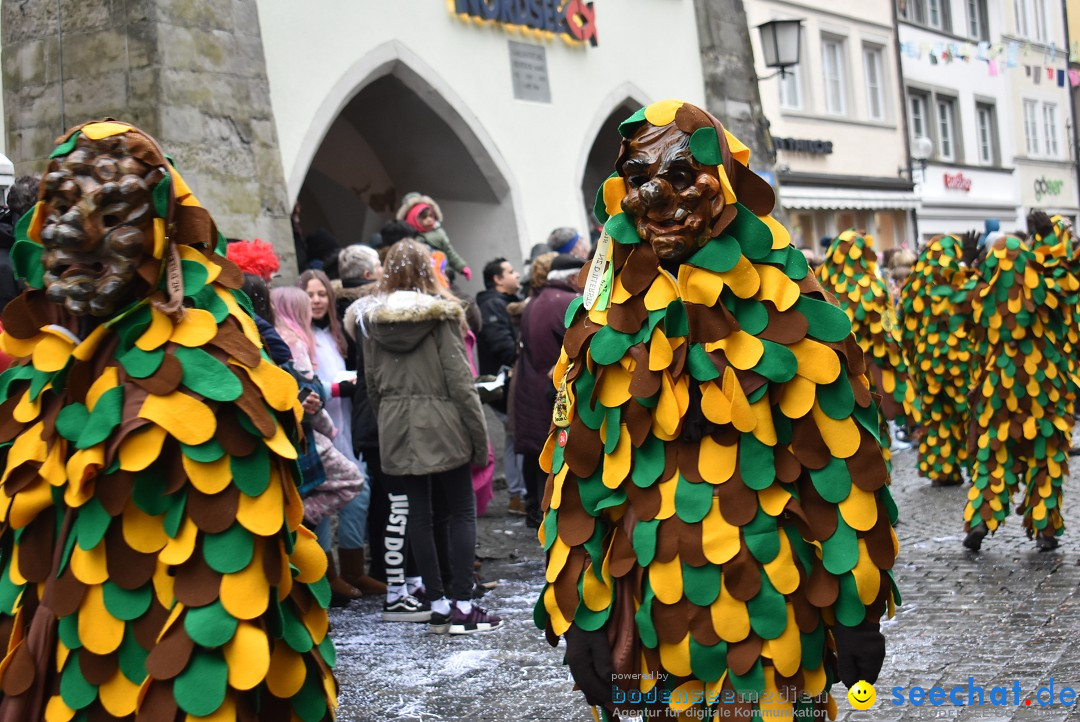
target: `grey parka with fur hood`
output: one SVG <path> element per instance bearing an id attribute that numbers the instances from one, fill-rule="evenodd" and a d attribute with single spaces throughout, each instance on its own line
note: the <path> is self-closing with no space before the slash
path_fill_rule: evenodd
<path id="1" fill-rule="evenodd" d="M 380 454 L 383 471 L 394 476 L 421 475 L 450 470 L 468 464 L 485 465 L 488 458 L 488 440 L 484 417 L 460 331 L 463 310 L 459 303 L 411 291 L 398 291 L 387 296 L 362 299 L 360 309 L 364 363 L 368 394 L 378 421 Z"/>

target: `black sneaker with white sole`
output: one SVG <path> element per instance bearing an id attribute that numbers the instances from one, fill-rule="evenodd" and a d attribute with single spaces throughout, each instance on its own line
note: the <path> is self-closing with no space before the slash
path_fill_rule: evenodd
<path id="1" fill-rule="evenodd" d="M 426 622 L 430 620 L 432 612 L 429 604 L 418 600 L 410 595 L 405 595 L 392 602 L 388 601 L 384 602 L 383 613 L 383 621 L 392 622 Z"/>
<path id="2" fill-rule="evenodd" d="M 497 616 L 488 612 L 474 602 L 471 611 L 467 614 L 459 610 L 456 604 L 452 608 L 449 623 L 449 635 L 461 635 L 494 630 L 502 625 L 502 620 Z"/>
<path id="3" fill-rule="evenodd" d="M 450 627 L 450 614 L 441 614 L 432 610 L 428 624 L 428 632 L 434 634 L 447 634 Z"/>

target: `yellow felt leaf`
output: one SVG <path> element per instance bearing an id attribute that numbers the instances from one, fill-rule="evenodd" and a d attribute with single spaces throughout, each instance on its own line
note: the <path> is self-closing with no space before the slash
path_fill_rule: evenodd
<path id="1" fill-rule="evenodd" d="M 598 612 L 605 610 L 611 605 L 612 597 L 611 579 L 609 575 L 605 575 L 603 580 L 599 579 L 592 569 L 587 568 L 582 572 L 583 584 L 583 600 L 586 607 L 593 611 Z"/>
<path id="2" fill-rule="evenodd" d="M 840 372 L 840 362 L 836 351 L 829 347 L 810 339 L 805 338 L 788 347 L 796 356 L 798 363 L 798 374 L 820 385 L 828 384 L 835 380 Z"/>
<path id="3" fill-rule="evenodd" d="M 183 467 L 195 488 L 204 494 L 211 495 L 219 493 L 229 486 L 232 480 L 229 455 L 225 454 L 217 460 L 209 462 L 202 462 L 192 459 L 186 455 L 182 455 L 182 461 Z"/>
<path id="4" fill-rule="evenodd" d="M 608 408 L 615 408 L 620 406 L 631 398 L 629 388 L 631 376 L 621 364 L 613 364 L 606 367 L 597 393 L 597 397 L 601 404 Z"/>
<path id="5" fill-rule="evenodd" d="M 707 343 L 705 347 L 706 351 L 712 351 L 718 348 L 723 350 L 730 363 L 736 368 L 742 370 L 752 369 L 762 358 L 764 351 L 763 345 L 759 339 L 741 330 L 737 330 L 726 337 L 715 342 Z"/>
<path id="6" fill-rule="evenodd" d="M 667 562 L 654 561 L 649 566 L 649 580 L 658 600 L 665 604 L 676 604 L 683 595 L 683 583 L 682 566 L 679 556 L 675 555 L 673 559 Z"/>
<path id="7" fill-rule="evenodd" d="M 178 566 L 189 559 L 194 550 L 198 529 L 191 517 L 185 517 L 176 536 L 169 539 L 165 546 L 160 552 L 158 558 L 161 563 Z"/>
<path id="8" fill-rule="evenodd" d="M 144 351 L 151 351 L 158 348 L 168 341 L 173 331 L 173 323 L 165 314 L 151 306 L 151 324 L 136 341 L 136 347 Z"/>
<path id="9" fill-rule="evenodd" d="M 729 446 L 719 444 L 710 436 L 706 435 L 700 441 L 699 450 L 698 470 L 704 480 L 710 483 L 716 484 L 723 483 L 729 480 L 733 474 L 737 458 L 737 446 L 733 444 Z"/>
<path id="10" fill-rule="evenodd" d="M 606 211 L 609 216 L 614 216 L 623 212 L 621 205 L 622 201 L 627 194 L 625 179 L 621 177 L 614 177 L 606 180 L 603 185 L 603 197 Z"/>
<path id="11" fill-rule="evenodd" d="M 760 288 L 760 278 L 752 263 L 744 256 L 740 256 L 736 266 L 732 269 L 719 275 L 732 290 L 734 294 L 740 298 L 747 299 L 752 298 Z"/>
<path id="12" fill-rule="evenodd" d="M 108 572 L 106 562 L 105 548 L 102 543 L 89 550 L 84 550 L 76 544 L 73 547 L 70 561 L 70 565 L 76 578 L 84 584 L 89 585 L 100 585 L 108 579 Z"/>
<path id="13" fill-rule="evenodd" d="M 877 511 L 875 495 L 860 488 L 853 484 L 848 495 L 839 505 L 840 513 L 849 526 L 858 531 L 869 531 L 877 523 Z"/>
<path id="14" fill-rule="evenodd" d="M 240 621 L 233 637 L 224 647 L 224 657 L 228 667 L 228 682 L 230 687 L 241 691 L 252 689 L 266 678 L 270 665 L 270 643 L 264 631 L 250 622 Z"/>
<path id="15" fill-rule="evenodd" d="M 859 557 L 855 567 L 852 571 L 860 599 L 864 605 L 869 605 L 876 599 L 880 590 L 881 573 L 870 557 L 864 539 L 858 539 Z"/>
<path id="16" fill-rule="evenodd" d="M 296 447 L 290 440 L 280 423 L 275 423 L 275 431 L 273 436 L 265 440 L 266 446 L 277 455 L 285 459 L 294 460 L 298 458 L 298 452 Z"/>
<path id="17" fill-rule="evenodd" d="M 298 392 L 297 383 L 289 373 L 264 358 L 256 368 L 247 370 L 248 375 L 262 393 L 263 398 L 272 409 L 282 412 L 291 410 L 298 402 L 297 398 Z"/>
<path id="18" fill-rule="evenodd" d="M 670 344 L 658 326 L 653 331 L 650 343 L 649 368 L 652 371 L 662 371 L 666 369 L 670 366 L 673 359 L 673 352 Z"/>
<path id="19" fill-rule="evenodd" d="M 775 219 L 770 215 L 757 217 L 768 226 L 772 234 L 773 238 L 771 249 L 778 250 L 790 246 L 791 244 L 789 231 Z"/>
<path id="20" fill-rule="evenodd" d="M 87 650 L 98 655 L 105 655 L 115 651 L 123 640 L 125 623 L 109 613 L 105 606 L 103 594 L 103 587 L 98 583 L 87 588 L 78 612 L 78 630 L 80 639 Z"/>
<path id="21" fill-rule="evenodd" d="M 798 284 L 788 278 L 782 270 L 767 264 L 755 264 L 754 266 L 760 278 L 761 285 L 755 297 L 761 301 L 772 301 L 778 310 L 782 312 L 788 310 L 799 298 L 801 293 Z"/>
<path id="22" fill-rule="evenodd" d="M 214 317 L 209 311 L 193 308 L 186 308 L 182 321 L 173 330 L 169 340 L 182 346 L 189 347 L 203 347 L 217 335 L 217 323 Z"/>
<path id="23" fill-rule="evenodd" d="M 654 428 L 662 440 L 673 440 L 682 420 L 682 414 L 676 394 L 676 388 L 669 373 L 665 371 L 662 375 L 661 386 L 658 403 L 654 415 Z"/>
<path id="24" fill-rule="evenodd" d="M 785 595 L 793 593 L 798 586 L 800 580 L 797 566 L 796 566 L 789 540 L 786 534 L 779 533 L 780 549 L 776 557 L 770 562 L 764 565 L 767 576 L 778 592 Z"/>
<path id="25" fill-rule="evenodd" d="M 15 495 L 8 510 L 6 520 L 13 529 L 21 529 L 27 526 L 41 513 L 53 506 L 52 493 L 52 487 L 42 479 L 39 478 Z"/>
<path id="26" fill-rule="evenodd" d="M 780 484 L 775 482 L 767 488 L 758 492 L 759 503 L 761 507 L 769 516 L 778 517 L 782 514 L 784 509 L 791 497 L 791 493 Z"/>
<path id="27" fill-rule="evenodd" d="M 722 164 L 717 166 L 718 175 L 725 205 L 729 205 L 738 201 L 732 184 L 725 167 Z"/>
<path id="28" fill-rule="evenodd" d="M 176 391 L 164 396 L 151 395 L 145 400 L 139 413 L 140 417 L 153 421 L 166 430 L 172 436 L 182 443 L 190 445 L 202 444 L 212 438 L 216 430 L 216 418 L 208 406 L 180 391 Z M 296 458 L 295 447 L 292 458 Z"/>
<path id="29" fill-rule="evenodd" d="M 225 610 L 238 619 L 249 620 L 259 617 L 267 610 L 271 592 L 263 565 L 263 545 L 256 543 L 251 561 L 246 568 L 236 573 L 222 575 L 220 590 L 220 599 Z"/>
<path id="30" fill-rule="evenodd" d="M 803 376 L 797 375 L 783 385 L 779 405 L 784 416 L 790 419 L 799 419 L 809 413 L 815 401 L 817 384 Z"/>
<path id="31" fill-rule="evenodd" d="M 774 669 L 765 666 L 763 669 L 765 677 L 765 693 L 759 703 L 760 718 L 773 720 L 784 719 L 796 719 L 793 706 L 791 701 L 795 697 L 788 691 L 781 692 L 776 686 Z M 785 670 L 790 669 L 790 653 L 784 653 L 776 656 L 784 657 L 784 664 L 775 663 L 775 671 L 785 676 Z M 788 608 L 789 620 L 788 630 L 794 628 L 793 613 L 789 604 Z M 794 642 L 795 650 L 801 647 L 799 636 L 796 627 Z M 794 675 L 801 665 L 796 660 L 793 672 L 787 672 L 787 676 Z M 779 640 L 775 640 L 771 646 L 772 650 L 776 650 L 779 644 Z"/>
<path id="32" fill-rule="evenodd" d="M 89 411 L 93 411 L 96 406 L 99 399 L 106 391 L 120 385 L 118 370 L 116 366 L 110 366 L 105 368 L 101 375 L 97 377 L 91 385 L 87 392 L 86 399 L 86 405 Z"/>
<path id="33" fill-rule="evenodd" d="M 729 643 L 742 641 L 747 637 L 750 631 L 750 623 L 748 611 L 744 602 L 738 600 L 731 596 L 725 585 L 721 584 L 720 592 L 717 598 L 710 606 L 710 612 L 714 629 L 723 640 Z"/>
<path id="34" fill-rule="evenodd" d="M 120 466 L 122 470 L 135 472 L 144 470 L 160 457 L 162 447 L 166 434 L 166 430 L 155 424 L 148 425 L 128 435 L 121 444 L 119 452 Z"/>
<path id="35" fill-rule="evenodd" d="M 154 242 L 153 251 L 153 257 L 159 260 L 163 258 L 168 242 L 165 225 L 165 219 L 156 216 L 153 220 L 153 238 Z"/>
<path id="36" fill-rule="evenodd" d="M 179 245 L 178 249 L 182 260 L 187 260 L 201 265 L 206 269 L 208 276 L 207 283 L 212 283 L 218 279 L 222 268 L 219 266 L 201 252 L 190 246 L 184 245 Z"/>
<path id="37" fill-rule="evenodd" d="M 645 297 L 645 305 L 648 312 L 667 308 L 670 303 L 677 298 L 677 285 L 667 271 L 661 271 L 654 279 Z"/>
<path id="38" fill-rule="evenodd" d="M 122 526 L 123 536 L 128 545 L 137 551 L 148 554 L 160 552 L 170 540 L 163 526 L 164 515 L 154 516 L 148 515 L 137 506 L 133 500 L 129 501 L 122 513 Z"/>
<path id="39" fill-rule="evenodd" d="M 724 393 L 732 398 L 732 424 L 740 431 L 744 433 L 751 432 L 756 428 L 757 416 L 752 410 L 732 367 L 729 366 L 725 371 L 723 386 Z"/>
<path id="40" fill-rule="evenodd" d="M 678 285 L 681 298 L 688 302 L 708 306 L 715 305 L 724 287 L 724 281 L 721 275 L 704 269 L 685 264 L 679 267 L 678 276 Z"/>
<path id="41" fill-rule="evenodd" d="M 731 415 L 732 399 L 723 392 L 722 387 L 713 381 L 701 383 L 702 395 L 702 410 L 707 419 L 717 424 L 723 425 L 731 422 Z"/>
<path id="42" fill-rule="evenodd" d="M 700 705 L 700 701 L 705 699 L 705 683 L 698 680 L 691 680 L 681 684 L 672 692 L 669 704 L 672 711 L 679 712 L 683 712 Z"/>
<path id="43" fill-rule="evenodd" d="M 272 695 L 281 699 L 288 699 L 298 693 L 306 678 L 306 669 L 304 659 L 299 654 L 292 650 L 284 640 L 279 640 L 274 643 L 266 679 L 267 686 Z"/>
<path id="44" fill-rule="evenodd" d="M 676 677 L 689 677 L 692 673 L 690 664 L 689 643 L 690 637 L 688 632 L 680 642 L 672 644 L 660 640 L 659 649 L 661 663 L 665 670 Z"/>
<path id="45" fill-rule="evenodd" d="M 726 521 L 720 512 L 718 499 L 714 497 L 711 509 L 706 515 L 702 522 L 702 544 L 704 556 L 712 563 L 718 565 L 730 561 L 738 552 L 741 547 L 739 528 Z"/>
<path id="46" fill-rule="evenodd" d="M 44 718 L 45 722 L 69 722 L 75 716 L 75 711 L 64 703 L 61 696 L 58 694 L 49 698 L 45 711 Z"/>
<path id="47" fill-rule="evenodd" d="M 314 534 L 304 526 L 297 533 L 293 552 L 290 556 L 290 562 L 299 569 L 295 580 L 307 584 L 315 583 L 326 574 L 328 563 L 326 553 L 318 543 Z"/>
<path id="48" fill-rule="evenodd" d="M 840 420 L 833 419 L 822 411 L 819 404 L 815 402 L 812 411 L 813 417 L 825 442 L 833 456 L 842 459 L 850 458 L 857 451 L 861 440 L 859 427 L 851 417 Z"/>
<path id="49" fill-rule="evenodd" d="M 128 132 L 134 129 L 130 126 L 122 123 L 107 121 L 100 121 L 86 124 L 80 129 L 83 135 L 92 140 L 101 140 L 110 137 Z"/>
<path id="50" fill-rule="evenodd" d="M 726 129 L 724 131 L 730 154 L 738 162 L 744 166 L 748 166 L 750 151 L 748 147 L 744 144 L 735 136 Z"/>
<path id="51" fill-rule="evenodd" d="M 752 428 L 753 434 L 761 443 L 771 447 L 777 445 L 777 436 L 773 420 L 769 397 L 765 395 L 756 402 L 750 405 L 750 409 L 756 419 L 756 423 Z"/>
<path id="52" fill-rule="evenodd" d="M 69 339 L 49 333 L 42 335 L 40 340 L 34 348 L 32 355 L 32 362 L 35 368 L 44 372 L 55 372 L 64 368 L 70 359 L 75 346 Z"/>
<path id="53" fill-rule="evenodd" d="M 671 518 L 675 513 L 675 495 L 678 483 L 678 474 L 674 474 L 671 478 L 662 481 L 657 485 L 661 499 L 660 508 L 655 517 L 661 520 Z"/>
<path id="54" fill-rule="evenodd" d="M 28 424 L 33 422 L 40 415 L 42 395 L 38 395 L 36 399 L 31 398 L 29 387 L 21 396 L 19 401 L 13 411 L 12 416 L 15 420 L 23 424 Z"/>
<path id="55" fill-rule="evenodd" d="M 271 536 L 280 531 L 285 515 L 283 494 L 280 481 L 275 481 L 273 474 L 271 480 L 266 489 L 257 497 L 253 498 L 243 493 L 240 494 L 237 512 L 237 520 L 246 529 L 254 534 L 261 536 Z"/>
<path id="56" fill-rule="evenodd" d="M 547 582 L 553 584 L 557 579 L 559 574 L 565 565 L 569 555 L 570 548 L 561 538 L 557 537 L 548 552 L 548 562 L 545 574 L 545 578 Z"/>
<path id="57" fill-rule="evenodd" d="M 571 624 L 571 620 L 567 619 L 559 607 L 558 607 L 553 586 L 549 584 L 545 588 L 543 595 L 543 600 L 545 608 L 548 614 L 550 623 L 555 634 L 560 635 L 564 634 Z"/>
<path id="58" fill-rule="evenodd" d="M 602 481 L 607 488 L 614 489 L 618 487 L 627 479 L 630 474 L 632 454 L 632 447 L 631 436 L 625 424 L 621 424 L 619 431 L 619 437 L 612 454 L 605 456 L 602 471 Z"/>
<path id="59" fill-rule="evenodd" d="M 139 685 L 129 681 L 121 670 L 117 669 L 111 678 L 98 688 L 98 695 L 103 707 L 114 717 L 121 718 L 134 714 L 138 701 Z"/>
<path id="60" fill-rule="evenodd" d="M 683 101 L 671 99 L 654 102 L 644 109 L 644 114 L 645 118 L 650 124 L 660 127 L 668 125 L 674 121 L 677 111 L 684 105 Z"/>
<path id="61" fill-rule="evenodd" d="M 816 669 L 803 668 L 803 678 L 804 682 L 803 693 L 809 696 L 817 696 L 824 690 L 827 679 L 825 669 L 826 665 L 822 664 Z M 834 720 L 835 716 L 830 718 Z"/>

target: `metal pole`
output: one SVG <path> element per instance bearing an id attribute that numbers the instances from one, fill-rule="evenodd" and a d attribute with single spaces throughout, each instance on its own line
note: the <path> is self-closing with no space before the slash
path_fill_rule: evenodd
<path id="1" fill-rule="evenodd" d="M 1080 203 L 1080 154 L 1080 137 L 1078 133 L 1077 123 L 1078 119 L 1076 98 L 1077 90 L 1071 83 L 1068 84 L 1069 92 L 1070 108 L 1072 121 L 1071 126 L 1071 158 L 1077 178 L 1077 199 Z M 1062 0 L 1062 7 L 1064 23 L 1066 63 L 1067 73 L 1071 63 L 1071 39 L 1069 34 L 1068 11 L 1068 0 Z"/>
<path id="2" fill-rule="evenodd" d="M 60 0 L 56 0 L 57 22 L 58 55 L 59 75 L 59 101 L 60 119 L 61 123 L 60 128 L 61 135 L 67 128 L 64 98 L 63 50 L 61 14 L 61 5 Z"/>
<path id="3" fill-rule="evenodd" d="M 897 7 L 896 3 L 891 3 L 894 34 L 893 48 L 896 59 L 899 83 L 900 101 L 899 116 L 902 124 L 908 173 L 914 189 L 914 170 L 912 162 L 910 129 L 908 125 L 906 88 L 904 84 L 904 77 L 902 61 L 902 54 L 900 48 L 898 17 Z M 914 244 L 913 251 L 918 254 L 921 244 L 921 238 L 918 225 L 918 207 L 911 209 L 912 228 L 914 235 Z M 919 200 L 917 195 L 917 205 Z"/>

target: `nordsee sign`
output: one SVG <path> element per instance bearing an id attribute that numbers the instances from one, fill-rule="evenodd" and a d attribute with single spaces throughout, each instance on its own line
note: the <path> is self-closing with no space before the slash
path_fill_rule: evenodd
<path id="1" fill-rule="evenodd" d="M 581 0 L 453 0 L 456 14 L 494 22 L 508 26 L 520 26 L 543 32 L 568 35 L 570 39 L 597 46 L 598 42 L 594 3 Z"/>

